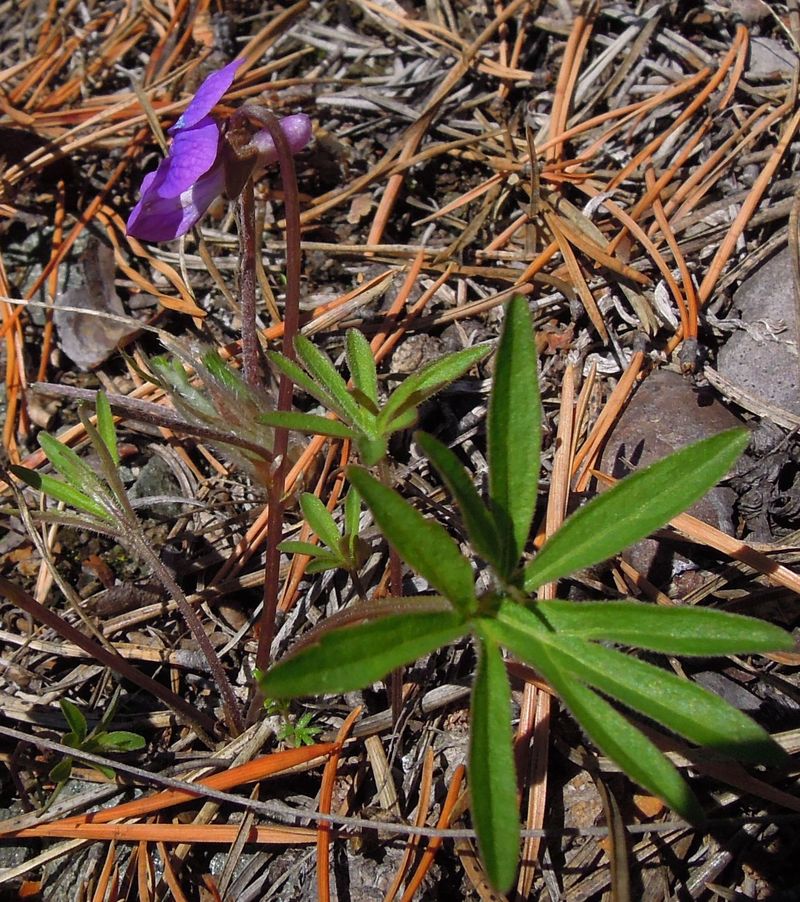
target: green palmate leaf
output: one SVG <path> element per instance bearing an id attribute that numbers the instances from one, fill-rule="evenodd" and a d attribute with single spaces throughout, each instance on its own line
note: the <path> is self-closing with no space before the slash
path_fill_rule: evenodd
<path id="1" fill-rule="evenodd" d="M 354 439 L 355 432 L 338 420 L 333 420 L 326 417 L 306 413 L 270 411 L 259 415 L 257 420 L 263 424 L 274 427 L 284 428 L 308 434 L 325 435 L 345 439 Z"/>
<path id="2" fill-rule="evenodd" d="M 762 620 L 705 608 L 682 606 L 665 607 L 633 601 L 572 602 L 572 601 L 533 601 L 527 606 L 535 611 L 558 635 L 613 642 L 667 654 L 713 656 L 792 650 L 795 646 L 793 638 L 789 633 Z"/>
<path id="3" fill-rule="evenodd" d="M 786 754 L 758 724 L 708 690 L 644 661 L 571 635 L 564 636 L 543 627 L 537 612 L 505 601 L 497 611 L 497 624 L 503 644 L 519 657 L 536 668 L 543 653 L 555 664 L 562 674 L 598 689 L 632 709 L 653 719 L 693 742 L 738 759 L 759 763 L 782 763 Z"/>
<path id="4" fill-rule="evenodd" d="M 367 503 L 379 528 L 404 560 L 452 603 L 464 617 L 473 612 L 477 605 L 471 566 L 441 525 L 425 518 L 396 492 L 376 480 L 361 468 L 349 467 L 348 477 Z"/>
<path id="5" fill-rule="evenodd" d="M 712 486 L 724 476 L 747 445 L 749 433 L 742 429 L 734 429 L 693 444 L 626 478 L 573 514 L 545 544 L 534 560 L 525 569 L 524 589 L 531 591 L 541 585 L 605 560 L 659 528 L 696 501 Z"/>
<path id="6" fill-rule="evenodd" d="M 372 351 L 369 343 L 361 332 L 355 329 L 351 329 L 347 331 L 346 342 L 346 357 L 352 380 L 356 388 L 375 406 L 378 402 L 378 382 L 376 368 Z"/>
<path id="7" fill-rule="evenodd" d="M 503 570 L 503 556 L 496 530 L 494 519 L 481 500 L 476 490 L 471 476 L 452 451 L 433 437 L 423 432 L 418 432 L 415 436 L 417 442 L 441 476 L 458 505 L 470 540 L 475 550 L 498 570 Z"/>
<path id="8" fill-rule="evenodd" d="M 651 793 L 661 798 L 677 813 L 691 823 L 700 824 L 705 820 L 704 814 L 694 794 L 673 765 L 645 735 L 637 729 L 603 698 L 549 663 L 539 669 L 558 693 L 563 702 L 596 746 L 634 780 Z"/>
<path id="9" fill-rule="evenodd" d="M 79 743 L 84 741 L 87 734 L 87 721 L 81 710 L 73 703 L 67 699 L 63 698 L 58 701 L 63 716 L 67 724 Z"/>
<path id="10" fill-rule="evenodd" d="M 504 551 L 502 574 L 509 578 L 518 563 L 528 537 L 536 502 L 541 439 L 541 405 L 538 387 L 536 346 L 526 298 L 517 296 L 509 303 L 497 353 L 492 390 L 487 417 L 487 435 L 489 474 L 489 494 L 498 532 Z"/>
<path id="11" fill-rule="evenodd" d="M 295 349 L 299 359 L 317 383 L 323 386 L 334 400 L 344 415 L 344 419 L 366 433 L 371 433 L 371 418 L 355 400 L 348 390 L 345 382 L 329 358 L 306 337 L 299 334 L 295 340 Z"/>
<path id="12" fill-rule="evenodd" d="M 511 693 L 505 666 L 499 646 L 489 638 L 480 641 L 480 657 L 472 694 L 469 765 L 469 779 L 472 816 L 482 860 L 491 883 L 498 892 L 506 893 L 512 884 L 518 863 L 520 832 L 517 810 L 516 778 L 510 721 Z"/>
<path id="13" fill-rule="evenodd" d="M 414 408 L 424 400 L 467 372 L 470 368 L 486 356 L 491 349 L 488 345 L 467 348 L 448 355 L 427 365 L 418 373 L 408 376 L 392 394 L 378 417 L 378 428 L 383 429 L 400 415 L 406 413 L 409 408 Z"/>
<path id="14" fill-rule="evenodd" d="M 300 504 L 303 515 L 309 525 L 318 537 L 331 549 L 338 549 L 341 536 L 333 517 L 321 500 L 311 493 L 303 493 L 300 499 Z"/>
<path id="15" fill-rule="evenodd" d="M 118 466 L 120 462 L 115 425 L 107 395 L 102 391 L 98 391 L 96 398 L 96 414 L 97 430 L 102 440 L 105 445 L 114 464 Z"/>
<path id="16" fill-rule="evenodd" d="M 144 748 L 146 744 L 144 737 L 135 733 L 127 731 L 100 732 L 94 739 L 99 748 L 106 750 L 113 750 L 121 752 L 134 751 Z"/>
<path id="17" fill-rule="evenodd" d="M 59 480 L 45 474 L 41 474 L 34 470 L 14 465 L 9 468 L 17 477 L 33 488 L 74 509 L 88 514 L 106 522 L 110 521 L 110 516 L 104 508 L 82 492 Z"/>
<path id="18" fill-rule="evenodd" d="M 67 481 L 71 486 L 87 494 L 93 494 L 99 490 L 104 492 L 104 487 L 97 475 L 72 449 L 63 444 L 46 432 L 41 432 L 38 438 L 39 443 L 51 464 Z"/>
<path id="19" fill-rule="evenodd" d="M 456 612 L 422 613 L 411 610 L 400 615 L 392 614 L 376 620 L 323 633 L 315 643 L 304 647 L 279 663 L 265 674 L 259 674 L 259 684 L 265 696 L 278 699 L 306 695 L 338 693 L 356 690 L 383 678 L 387 673 L 455 640 L 465 633 L 466 629 L 461 617 Z"/>

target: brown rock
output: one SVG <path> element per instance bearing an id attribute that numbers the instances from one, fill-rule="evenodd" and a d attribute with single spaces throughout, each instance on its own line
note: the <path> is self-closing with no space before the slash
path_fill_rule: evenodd
<path id="1" fill-rule="evenodd" d="M 694 442 L 742 424 L 715 397 L 709 389 L 696 389 L 689 380 L 672 371 L 659 370 L 652 373 L 640 386 L 612 432 L 601 459 L 602 469 L 619 479 L 636 469 L 654 462 Z M 639 571 L 655 580 L 666 576 L 670 579 L 674 553 L 673 544 L 647 539 L 628 550 L 624 555 Z M 729 534 L 733 533 L 732 512 L 735 494 L 730 488 L 716 486 L 689 510 L 692 515 Z"/>

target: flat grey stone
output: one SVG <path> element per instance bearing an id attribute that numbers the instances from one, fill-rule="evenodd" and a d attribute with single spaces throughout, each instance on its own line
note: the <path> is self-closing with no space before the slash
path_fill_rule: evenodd
<path id="1" fill-rule="evenodd" d="M 756 36 L 751 38 L 749 57 L 746 73 L 749 79 L 769 79 L 791 75 L 797 60 L 796 56 L 787 46 L 775 39 L 767 37 Z"/>
<path id="2" fill-rule="evenodd" d="M 719 353 L 717 368 L 721 376 L 767 404 L 776 405 L 794 414 L 800 414 L 800 361 L 798 357 L 798 309 L 790 249 L 786 248 L 764 264 L 742 283 L 733 298 L 734 309 L 740 312 L 743 328 L 734 331 Z"/>
<path id="3" fill-rule="evenodd" d="M 723 406 L 709 390 L 697 390 L 687 378 L 668 370 L 656 370 L 641 384 L 612 432 L 601 459 L 601 469 L 617 478 L 622 478 L 635 470 L 652 463 L 690 444 L 741 424 L 735 416 Z M 670 578 L 674 545 L 648 538 L 625 552 L 624 556 L 642 573 L 652 579 Z M 732 511 L 736 496 L 731 488 L 716 486 L 688 510 L 690 514 L 729 534 L 733 534 Z"/>

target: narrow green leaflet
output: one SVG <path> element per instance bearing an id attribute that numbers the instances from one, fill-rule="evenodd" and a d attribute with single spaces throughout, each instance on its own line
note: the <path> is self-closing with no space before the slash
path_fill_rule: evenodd
<path id="1" fill-rule="evenodd" d="M 392 394 L 378 417 L 378 426 L 382 431 L 392 421 L 412 407 L 416 407 L 421 402 L 467 372 L 470 368 L 486 356 L 490 350 L 490 345 L 478 345 L 451 354 L 432 362 L 417 373 L 408 376 Z"/>
<path id="2" fill-rule="evenodd" d="M 472 693 L 469 764 L 468 771 L 472 817 L 482 861 L 492 886 L 503 894 L 511 888 L 518 864 L 520 833 L 516 791 L 517 787 L 510 720 L 511 693 L 503 657 L 497 644 L 489 638 L 480 640 L 480 656 Z"/>
<path id="3" fill-rule="evenodd" d="M 48 433 L 43 432 L 38 435 L 39 444 L 53 466 L 67 481 L 71 485 L 80 491 L 90 494 L 104 486 L 94 471 L 70 448 L 60 442 Z"/>
<path id="4" fill-rule="evenodd" d="M 363 469 L 350 466 L 347 471 L 348 478 L 367 503 L 379 528 L 404 560 L 452 603 L 463 617 L 475 611 L 477 605 L 471 566 L 467 559 L 462 556 L 457 546 L 441 525 L 424 517 L 402 498 L 398 493 L 379 482 Z"/>
<path id="5" fill-rule="evenodd" d="M 88 766 L 90 766 L 94 769 L 100 773 L 109 780 L 113 780 L 116 776 L 116 772 L 112 768 L 96 763 L 92 763 Z"/>
<path id="6" fill-rule="evenodd" d="M 332 555 L 318 554 L 315 559 L 309 562 L 305 569 L 306 574 L 312 574 L 324 572 L 333 569 L 337 569 L 345 567 L 346 563 L 339 558 L 337 558 Z"/>
<path id="7" fill-rule="evenodd" d="M 96 414 L 97 430 L 115 465 L 119 466 L 120 460 L 117 441 L 116 430 L 110 405 L 107 395 L 102 391 L 98 391 L 96 398 Z"/>
<path id="8" fill-rule="evenodd" d="M 277 411 L 269 411 L 258 416 L 258 422 L 269 426 L 288 429 L 308 434 L 326 435 L 337 438 L 348 439 L 355 438 L 355 432 L 340 421 L 317 415 L 290 411 L 281 412 Z"/>
<path id="9" fill-rule="evenodd" d="M 278 352 L 268 351 L 267 356 L 270 361 L 279 371 L 307 393 L 318 401 L 321 405 L 345 419 L 350 420 L 345 412 L 326 388 L 318 384 L 297 364 Z"/>
<path id="10" fill-rule="evenodd" d="M 481 556 L 498 570 L 502 570 L 502 551 L 498 538 L 493 517 L 483 503 L 477 492 L 470 474 L 450 449 L 433 437 L 423 432 L 417 432 L 415 439 L 441 476 L 457 503 L 472 545 Z"/>
<path id="11" fill-rule="evenodd" d="M 280 662 L 265 674 L 259 674 L 259 684 L 266 697 L 279 699 L 307 695 L 331 694 L 356 690 L 383 678 L 390 672 L 457 639 L 467 631 L 462 619 L 456 612 L 423 613 L 411 611 L 400 614 L 392 614 L 380 619 L 323 633 L 315 643 L 302 648 Z"/>
<path id="12" fill-rule="evenodd" d="M 732 758 L 757 764 L 780 766 L 786 763 L 786 753 L 757 723 L 713 693 L 699 685 L 639 659 L 596 644 L 573 639 L 561 639 L 551 650 L 553 656 L 577 678 L 636 711 L 649 717 L 692 742 Z"/>
<path id="13" fill-rule="evenodd" d="M 304 517 L 317 536 L 331 549 L 337 549 L 341 538 L 341 534 L 336 525 L 334 518 L 319 498 L 310 493 L 303 493 L 300 499 L 300 505 Z"/>
<path id="14" fill-rule="evenodd" d="M 140 735 L 127 731 L 111 731 L 109 732 L 101 732 L 93 740 L 100 749 L 107 750 L 113 750 L 121 752 L 135 751 L 144 748 L 146 744 L 144 738 Z"/>
<path id="15" fill-rule="evenodd" d="M 670 808 L 692 824 L 702 824 L 706 817 L 693 792 L 666 756 L 641 732 L 603 698 L 585 686 L 549 665 L 540 669 L 584 730 L 597 747 L 643 788 L 664 800 Z"/>
<path id="16" fill-rule="evenodd" d="M 301 554 L 319 557 L 325 556 L 338 561 L 331 552 L 319 545 L 309 542 L 294 540 L 286 540 L 280 543 L 279 547 L 282 552 L 289 554 Z"/>
<path id="17" fill-rule="evenodd" d="M 58 701 L 63 716 L 67 724 L 79 743 L 83 742 L 87 734 L 87 721 L 82 711 L 73 703 L 67 699 L 63 698 Z"/>
<path id="18" fill-rule="evenodd" d="M 358 455 L 361 461 L 364 465 L 369 467 L 377 465 L 386 456 L 388 445 L 386 434 L 375 437 L 358 435 L 355 440 L 355 444 Z"/>
<path id="19" fill-rule="evenodd" d="M 345 499 L 344 510 L 345 532 L 351 535 L 357 535 L 359 531 L 362 499 L 357 489 L 353 486 L 351 486 Z"/>
<path id="20" fill-rule="evenodd" d="M 759 725 L 717 696 L 700 686 L 639 659 L 574 636 L 563 636 L 544 627 L 536 611 L 506 601 L 498 609 L 497 622 L 501 642 L 518 657 L 539 669 L 542 653 L 566 676 L 598 689 L 632 709 L 651 718 L 693 742 L 738 759 L 760 763 L 782 763 L 785 758 L 783 751 Z"/>
<path id="21" fill-rule="evenodd" d="M 168 359 L 162 355 L 149 360 L 149 365 L 155 382 L 172 396 L 174 402 L 178 399 L 184 402 L 184 409 L 187 405 L 198 415 L 213 418 L 216 414 L 215 408 L 205 395 L 190 383 L 186 369 L 179 360 Z"/>
<path id="22" fill-rule="evenodd" d="M 750 654 L 794 649 L 794 638 L 788 632 L 762 620 L 710 609 L 677 605 L 669 607 L 631 601 L 572 602 L 572 601 L 531 601 L 527 607 L 535 612 L 560 636 L 572 636 L 593 640 L 613 642 L 673 655 L 722 656 L 732 654 Z"/>
<path id="23" fill-rule="evenodd" d="M 358 390 L 376 406 L 378 403 L 378 382 L 376 368 L 372 351 L 369 343 L 361 332 L 355 329 L 349 329 L 346 336 L 346 356 L 348 365 L 353 383 Z"/>
<path id="24" fill-rule="evenodd" d="M 538 386 L 536 349 L 530 314 L 525 297 L 515 296 L 508 306 L 497 353 L 492 390 L 487 416 L 487 436 L 489 471 L 489 491 L 492 509 L 504 551 L 502 575 L 508 578 L 516 568 L 528 537 L 536 503 L 541 439 L 541 405 Z"/>
<path id="25" fill-rule="evenodd" d="M 74 509 L 91 515 L 102 521 L 109 522 L 111 518 L 108 512 L 104 508 L 82 492 L 61 481 L 46 474 L 41 474 L 34 470 L 12 464 L 9 468 L 13 474 L 33 488 Z"/>
<path id="26" fill-rule="evenodd" d="M 346 420 L 368 434 L 372 432 L 371 419 L 355 400 L 348 390 L 345 382 L 329 358 L 306 337 L 299 334 L 295 340 L 295 349 L 299 359 L 317 383 L 324 387 L 344 414 Z"/>
<path id="27" fill-rule="evenodd" d="M 605 560 L 650 534 L 690 506 L 726 474 L 748 443 L 748 432 L 742 429 L 734 429 L 693 444 L 624 479 L 570 516 L 559 530 L 548 540 L 534 559 L 525 569 L 524 588 L 528 591 Z"/>
<path id="28" fill-rule="evenodd" d="M 208 376 L 222 385 L 231 393 L 235 395 L 252 397 L 252 392 L 238 373 L 234 372 L 215 350 L 208 350 L 202 357 L 202 363 Z"/>
<path id="29" fill-rule="evenodd" d="M 381 428 L 384 435 L 386 435 L 409 428 L 415 424 L 418 418 L 418 411 L 414 406 L 393 417 L 387 422 L 381 424 Z"/>
<path id="30" fill-rule="evenodd" d="M 66 757 L 55 765 L 49 772 L 49 776 L 51 780 L 57 783 L 62 783 L 67 781 L 71 774 L 74 761 L 71 757 Z"/>
<path id="31" fill-rule="evenodd" d="M 342 557 L 346 559 L 348 569 L 358 569 L 365 560 L 368 552 L 368 544 L 360 537 L 360 522 L 362 502 L 361 497 L 356 488 L 351 485 L 346 497 L 344 505 L 344 532 L 339 547 Z"/>

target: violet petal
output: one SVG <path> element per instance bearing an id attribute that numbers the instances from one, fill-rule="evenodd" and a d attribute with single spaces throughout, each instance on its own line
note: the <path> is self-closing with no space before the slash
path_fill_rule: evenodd
<path id="1" fill-rule="evenodd" d="M 219 101 L 231 85 L 240 66 L 244 63 L 244 59 L 240 58 L 233 61 L 221 69 L 214 72 L 205 79 L 198 89 L 195 95 L 179 119 L 169 130 L 169 134 L 174 134 L 182 129 L 190 128 L 206 116 Z"/>
<path id="2" fill-rule="evenodd" d="M 162 197 L 151 187 L 158 172 L 148 174 L 143 181 L 143 189 L 141 199 L 131 213 L 127 223 L 127 234 L 138 239 L 154 242 L 166 241 L 181 237 L 199 221 L 215 198 L 221 194 L 224 187 L 224 174 L 222 164 L 218 163 L 205 173 L 190 187 L 180 195 L 172 197 Z"/>
<path id="3" fill-rule="evenodd" d="M 310 118 L 305 114 L 295 114 L 279 119 L 279 124 L 293 154 L 302 150 L 311 141 L 312 131 L 312 124 Z M 276 147 L 271 135 L 265 128 L 254 134 L 251 140 L 259 151 L 259 165 L 268 165 L 277 161 L 278 157 Z"/>
<path id="4" fill-rule="evenodd" d="M 176 197 L 186 190 L 214 165 L 217 157 L 219 142 L 219 128 L 215 120 L 206 116 L 190 128 L 183 129 L 175 134 L 163 171 L 159 166 L 160 176 L 155 188 L 159 196 L 167 198 Z"/>

